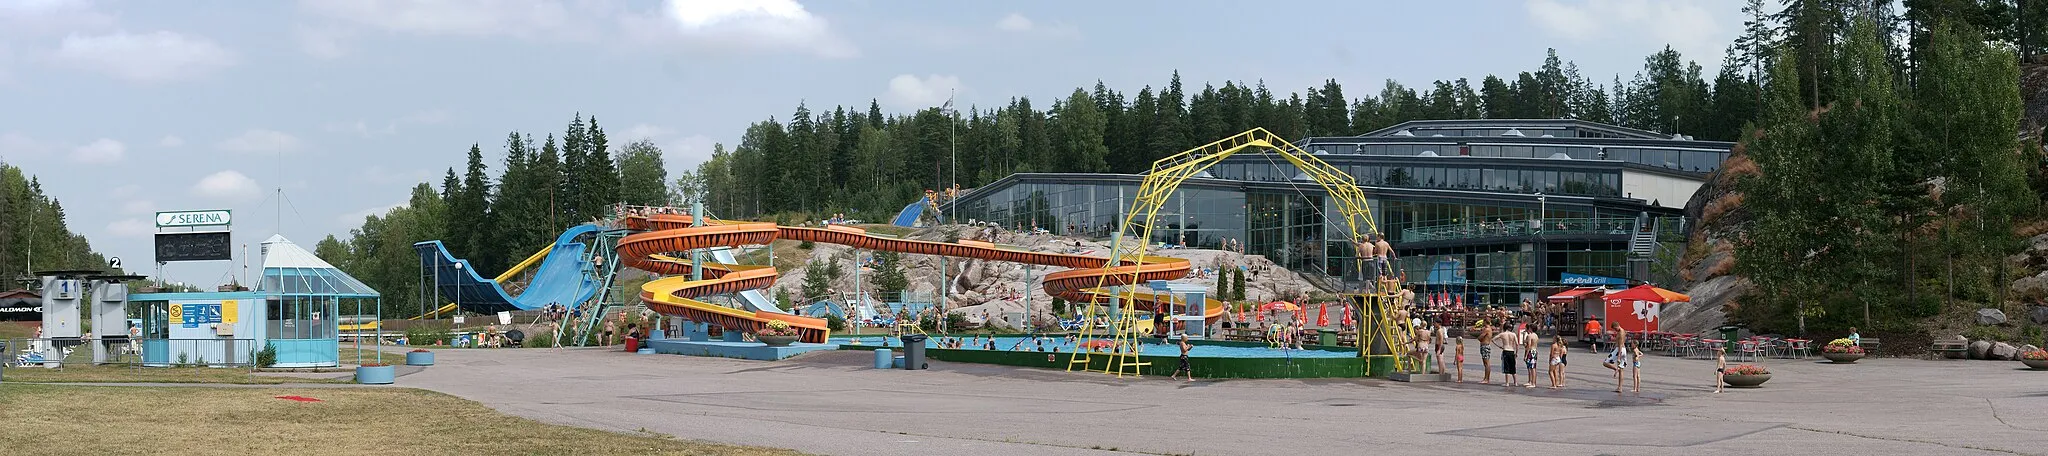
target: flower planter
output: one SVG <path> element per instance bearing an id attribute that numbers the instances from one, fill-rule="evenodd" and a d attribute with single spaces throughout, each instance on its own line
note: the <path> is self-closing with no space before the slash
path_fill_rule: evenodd
<path id="1" fill-rule="evenodd" d="M 406 365 L 413 366 L 430 366 L 434 364 L 435 360 L 434 353 L 429 351 L 415 351 L 406 353 L 405 361 Z"/>
<path id="2" fill-rule="evenodd" d="M 1724 382 L 1730 387 L 1743 388 L 1755 388 L 1766 382 L 1771 378 L 1771 374 L 1751 374 L 1747 375 L 1739 374 L 1725 374 L 1723 378 Z"/>
<path id="3" fill-rule="evenodd" d="M 2027 366 L 2035 370 L 2048 370 L 2048 360 L 2041 360 L 2025 359 L 2020 361 Z"/>
<path id="4" fill-rule="evenodd" d="M 362 384 L 390 384 L 395 382 L 395 366 L 359 366 L 356 370 L 356 382 Z"/>
<path id="5" fill-rule="evenodd" d="M 1838 352 L 1822 353 L 1823 357 L 1834 363 L 1841 364 L 1851 364 L 1867 356 L 1862 353 Z"/>
<path id="6" fill-rule="evenodd" d="M 757 335 L 756 339 L 768 346 L 775 347 L 787 346 L 800 339 L 796 336 Z"/>

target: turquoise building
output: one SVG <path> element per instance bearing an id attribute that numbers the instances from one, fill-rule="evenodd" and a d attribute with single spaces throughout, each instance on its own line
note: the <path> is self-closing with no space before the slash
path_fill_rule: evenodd
<path id="1" fill-rule="evenodd" d="M 377 309 L 381 302 L 380 293 L 281 236 L 273 236 L 262 243 L 263 270 L 255 291 L 175 293 L 131 293 L 130 304 L 140 319 L 143 364 L 160 366 L 176 364 L 232 365 L 254 363 L 254 353 L 269 344 L 277 351 L 276 367 L 330 367 L 339 366 L 339 317 L 343 310 Z"/>

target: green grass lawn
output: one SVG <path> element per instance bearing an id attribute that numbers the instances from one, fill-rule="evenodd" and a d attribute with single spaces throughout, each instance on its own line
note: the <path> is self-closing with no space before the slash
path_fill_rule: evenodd
<path id="1" fill-rule="evenodd" d="M 430 391 L 401 388 L 298 388 L 110 387 L 0 383 L 0 422 L 7 423 L 7 432 L 0 432 L 0 446 L 8 454 L 106 454 L 111 455 L 206 454 L 230 455 L 281 454 L 330 455 L 396 454 L 415 455 L 490 455 L 519 454 L 792 455 L 788 450 L 694 442 L 646 432 L 627 434 L 548 424 L 498 413 L 478 403 Z M 300 402 L 276 398 L 291 395 L 315 398 L 321 402 Z"/>

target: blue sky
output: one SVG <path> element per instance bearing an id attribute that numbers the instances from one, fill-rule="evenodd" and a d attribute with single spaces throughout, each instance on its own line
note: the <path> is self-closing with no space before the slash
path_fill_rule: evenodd
<path id="1" fill-rule="evenodd" d="M 671 172 L 692 168 L 719 142 L 732 144 L 746 124 L 771 116 L 786 118 L 800 100 L 818 109 L 879 99 L 885 111 L 902 112 L 942 103 L 951 89 L 961 104 L 1000 105 L 1012 96 L 1055 97 L 1100 79 L 1121 91 L 1162 85 L 1176 68 L 1195 89 L 1204 81 L 1261 80 L 1283 95 L 1335 77 L 1353 97 L 1376 92 L 1385 78 L 1425 87 L 1429 81 L 1533 70 L 1550 47 L 1598 83 L 1634 74 L 1645 56 L 1669 44 L 1713 71 L 1742 22 L 1738 1 L 1536 0 L 1393 2 L 1224 2 L 1220 1 L 1010 2 L 715 0 L 633 1 L 565 0 L 364 0 L 117 2 L 74 0 L 0 0 L 0 159 L 40 176 L 47 191 L 64 201 L 72 224 L 101 251 L 146 268 L 152 211 L 227 208 L 237 211 L 236 242 L 254 244 L 276 231 L 307 245 L 403 202 L 411 182 L 437 182 L 472 143 L 482 143 L 495 168 L 506 132 L 558 133 L 576 111 L 596 115 L 615 145 L 646 137 L 664 148 Z M 168 269 L 171 280 L 214 282 L 239 269 L 224 263 L 192 263 Z M 280 213 L 275 194 L 280 186 L 291 204 Z"/>

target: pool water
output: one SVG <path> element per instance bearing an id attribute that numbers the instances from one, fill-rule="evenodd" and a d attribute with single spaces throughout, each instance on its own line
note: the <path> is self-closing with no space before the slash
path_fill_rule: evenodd
<path id="1" fill-rule="evenodd" d="M 1196 343 L 1190 351 L 1190 357 L 1255 358 L 1336 358 L 1357 357 L 1359 352 L 1349 349 L 1336 351 L 1315 349 L 1299 350 L 1287 350 L 1265 347 L 1243 347 L 1208 345 Z M 1009 350 L 1014 347 L 1019 351 L 1037 352 L 1037 345 L 1025 337 L 995 337 L 995 345 L 998 350 Z M 1140 354 L 1155 356 L 1178 356 L 1178 343 L 1161 344 L 1147 343 L 1140 346 Z M 1069 353 L 1075 349 L 1064 337 L 1043 337 L 1045 350 L 1051 352 Z M 844 345 L 855 339 L 860 339 L 861 345 L 881 348 L 882 338 L 877 336 L 840 339 L 836 336 L 833 341 Z M 893 339 L 889 341 L 891 348 L 901 348 L 901 342 Z M 980 350 L 986 347 L 966 346 L 962 349 Z M 936 339 L 927 342 L 927 347 L 935 347 Z M 963 342 L 970 344 L 975 340 L 970 336 Z"/>

